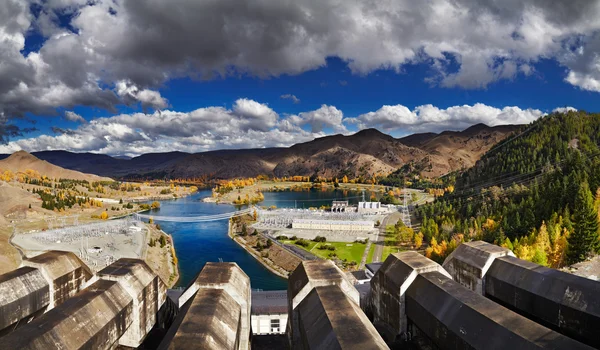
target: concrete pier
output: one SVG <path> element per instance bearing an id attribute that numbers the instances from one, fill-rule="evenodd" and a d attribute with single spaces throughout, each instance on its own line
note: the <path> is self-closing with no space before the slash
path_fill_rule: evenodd
<path id="1" fill-rule="evenodd" d="M 8 333 L 16 328 L 22 320 L 26 323 L 32 318 L 44 312 L 50 303 L 50 288 L 46 280 L 38 269 L 30 267 L 21 267 L 19 269 L 0 275 L 0 335 Z"/>
<path id="2" fill-rule="evenodd" d="M 495 301 L 506 307 L 547 327 L 592 346 L 600 348 L 600 338 L 596 333 L 600 326 L 600 283 L 587 279 L 516 258 L 509 250 L 486 242 L 479 241 L 461 244 L 444 262 L 444 266 L 456 281 L 468 288 Z"/>
<path id="3" fill-rule="evenodd" d="M 328 286 L 320 286 L 313 288 L 297 307 L 298 321 L 301 326 L 299 334 L 300 343 L 294 344 L 293 348 L 304 349 L 358 349 L 362 350 L 375 349 L 390 349 L 355 301 L 350 299 L 336 284 Z"/>
<path id="4" fill-rule="evenodd" d="M 386 340 L 390 342 L 394 341 L 396 337 L 407 332 L 407 321 L 405 309 L 405 294 L 418 275 L 427 272 L 437 271 L 445 275 L 450 278 L 449 274 L 438 264 L 418 253 L 413 251 L 395 253 L 390 255 L 376 273 L 371 281 L 371 289 L 370 310 L 372 311 L 375 325 L 385 336 Z"/>
<path id="5" fill-rule="evenodd" d="M 22 265 L 33 267 L 39 269 L 48 282 L 50 289 L 50 297 L 49 310 L 59 305 L 80 291 L 87 281 L 91 279 L 93 274 L 86 264 L 82 261 L 72 252 L 56 251 L 49 251 L 32 258 L 23 260 Z"/>
<path id="6" fill-rule="evenodd" d="M 118 341 L 132 323 L 133 299 L 119 282 L 105 280 L 98 281 L 50 311 L 1 339 L 2 348 L 9 349 L 82 349 L 113 349 L 118 345 Z"/>
<path id="7" fill-rule="evenodd" d="M 430 272 L 419 275 L 408 289 L 406 296 L 406 313 L 410 322 L 416 326 L 416 332 L 422 332 L 429 338 L 434 345 L 441 349 L 592 349 L 587 346 L 517 314 L 486 298 L 473 292 L 439 272 Z"/>
<path id="8" fill-rule="evenodd" d="M 341 271 L 332 261 L 317 260 L 315 261 L 303 261 L 290 276 L 288 283 L 288 337 L 290 341 L 290 349 L 384 349 L 388 347 L 360 308 L 360 296 L 358 292 Z"/>
<path id="9" fill-rule="evenodd" d="M 487 273 L 485 279 L 485 296 L 537 322 L 596 348 L 600 348 L 600 336 L 598 332 L 600 328 L 600 283 L 595 281 L 553 269 L 547 268 L 527 261 L 507 256 L 496 259 Z"/>
<path id="10" fill-rule="evenodd" d="M 194 349 L 199 348 L 206 349 L 235 350 L 249 349 L 250 345 L 251 294 L 249 278 L 236 263 L 207 263 L 193 284 L 184 292 L 180 298 L 184 304 L 170 329 L 160 345 L 159 349 Z"/>
<path id="11" fill-rule="evenodd" d="M 131 347 L 138 347 L 155 324 L 157 319 L 157 313 L 165 301 L 166 297 L 166 286 L 162 281 L 143 260 L 122 258 L 98 272 L 97 277 L 103 280 L 109 280 L 119 282 L 127 292 L 133 300 L 132 323 L 131 325 L 119 341 L 119 345 Z"/>
<path id="12" fill-rule="evenodd" d="M 70 252 L 50 251 L 35 257 L 23 260 L 21 268 L 0 276 L 0 335 L 8 333 L 22 324 L 22 320 L 28 321 L 59 305 L 81 290 L 92 276 L 91 271 L 76 255 Z"/>
<path id="13" fill-rule="evenodd" d="M 514 256 L 514 254 L 508 249 L 482 241 L 474 241 L 461 244 L 446 258 L 443 264 L 443 268 L 449 273 L 456 282 L 481 295 L 483 293 L 485 281 L 484 277 L 496 258 L 506 256 Z"/>

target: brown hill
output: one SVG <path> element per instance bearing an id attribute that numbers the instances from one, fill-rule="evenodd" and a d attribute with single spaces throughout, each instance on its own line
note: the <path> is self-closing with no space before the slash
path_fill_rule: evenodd
<path id="1" fill-rule="evenodd" d="M 450 131 L 446 131 L 439 134 L 429 133 L 412 135 L 398 140 L 410 146 L 418 148 L 427 153 L 428 157 L 420 160 L 421 166 L 424 170 L 420 173 L 427 177 L 437 177 L 452 171 L 469 168 L 473 166 L 479 158 L 496 144 L 518 129 L 519 125 L 506 125 L 493 127 L 489 127 L 483 124 L 477 124 L 463 131 L 458 132 Z"/>
<path id="2" fill-rule="evenodd" d="M 101 175 L 117 177 L 178 178 L 196 178 L 200 177 L 219 178 L 249 177 L 263 174 L 281 177 L 296 175 L 308 176 L 317 175 L 329 177 L 371 177 L 377 174 L 387 174 L 407 164 L 412 164 L 422 176 L 436 177 L 452 171 L 472 166 L 481 155 L 519 127 L 512 126 L 489 127 L 481 123 L 460 132 L 450 132 L 417 134 L 397 139 L 373 129 L 366 129 L 349 136 L 333 135 L 294 145 L 288 148 L 276 148 L 214 151 L 192 154 L 177 152 L 146 154 L 130 159 L 117 159 L 109 156 L 89 153 L 73 153 L 62 151 L 48 151 L 34 153 L 40 158 L 65 168 Z"/>
<path id="3" fill-rule="evenodd" d="M 20 172 L 24 172 L 29 169 L 37 171 L 41 175 L 46 176 L 50 178 L 63 179 L 86 180 L 90 182 L 95 181 L 111 181 L 111 178 L 96 176 L 98 175 L 87 174 L 76 171 L 65 169 L 38 158 L 24 151 L 19 151 L 14 153 L 7 158 L 0 160 L 0 170 L 4 171 L 9 170 L 16 174 Z"/>

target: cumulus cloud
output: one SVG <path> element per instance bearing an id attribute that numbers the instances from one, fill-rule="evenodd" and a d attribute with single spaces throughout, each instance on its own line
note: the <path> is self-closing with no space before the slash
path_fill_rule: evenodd
<path id="1" fill-rule="evenodd" d="M 309 126 L 313 133 L 320 133 L 326 128 L 331 128 L 336 132 L 345 133 L 348 131 L 342 122 L 343 118 L 343 112 L 334 106 L 329 106 L 324 104 L 318 109 L 313 111 L 301 113 L 297 115 L 293 115 L 288 118 L 292 123 L 301 126 Z"/>
<path id="2" fill-rule="evenodd" d="M 66 120 L 74 122 L 85 123 L 87 122 L 82 116 L 76 113 L 71 111 L 66 111 L 64 116 Z"/>
<path id="3" fill-rule="evenodd" d="M 575 112 L 579 111 L 575 108 L 570 106 L 565 106 L 567 107 L 562 107 L 556 108 L 551 112 L 556 113 L 566 113 L 571 111 Z"/>
<path id="4" fill-rule="evenodd" d="M 510 124 L 526 124 L 546 114 L 538 109 L 522 109 L 518 107 L 505 107 L 501 109 L 481 104 L 476 104 L 472 106 L 467 105 L 450 107 L 445 109 L 441 109 L 432 105 L 425 105 L 419 106 L 412 110 L 403 105 L 383 106 L 379 110 L 363 114 L 355 118 L 348 118 L 347 123 L 355 124 L 360 128 L 374 127 L 388 132 L 398 130 L 405 132 L 415 132 L 432 131 L 437 132 L 447 130 L 461 130 L 475 124 L 482 123 L 491 126 Z"/>
<path id="5" fill-rule="evenodd" d="M 303 130 L 300 126 L 291 122 L 289 118 L 280 119 L 278 114 L 266 105 L 247 99 L 238 99 L 231 109 L 216 107 L 201 108 L 186 113 L 168 110 L 158 111 L 151 113 L 137 113 L 116 115 L 112 117 L 95 119 L 74 129 L 53 128 L 55 135 L 42 135 L 38 137 L 16 140 L 0 146 L 0 153 L 10 153 L 21 149 L 29 151 L 52 150 L 67 150 L 79 152 L 91 151 L 115 155 L 125 155 L 134 156 L 142 153 L 155 152 L 180 151 L 197 152 L 217 149 L 240 148 L 282 147 L 324 136 L 324 132 L 312 132 Z"/>
<path id="6" fill-rule="evenodd" d="M 0 153 L 11 153 L 22 149 L 30 152 L 45 150 L 65 150 L 79 152 L 94 152 L 116 155 L 136 156 L 143 153 L 176 151 L 199 152 L 220 149 L 286 147 L 336 133 L 350 133 L 349 129 L 354 130 L 373 127 L 397 136 L 414 132 L 453 130 L 461 130 L 478 123 L 484 123 L 491 126 L 507 124 L 525 124 L 545 115 L 542 111 L 511 106 L 500 109 L 482 104 L 455 106 L 443 109 L 430 105 L 419 106 L 412 110 L 402 105 L 384 106 L 375 111 L 366 113 L 354 118 L 344 118 L 343 112 L 334 106 L 324 105 L 315 110 L 282 117 L 267 105 L 250 99 L 241 98 L 234 102 L 232 108 L 214 106 L 196 109 L 190 112 L 182 112 L 167 110 L 144 113 L 119 114 L 111 117 L 97 118 L 71 129 L 52 127 L 53 134 L 11 141 L 0 146 Z M 554 109 L 559 112 L 573 110 L 572 106 Z"/>
<path id="7" fill-rule="evenodd" d="M 143 108 L 147 108 L 162 109 L 166 108 L 168 104 L 167 100 L 163 98 L 159 92 L 147 89 L 140 89 L 136 86 L 126 81 L 119 81 L 116 85 L 116 91 L 117 95 L 123 98 L 125 102 L 134 103 L 140 102 Z"/>
<path id="8" fill-rule="evenodd" d="M 296 95 L 290 94 L 285 94 L 280 96 L 280 98 L 284 99 L 288 99 L 292 101 L 295 105 L 296 104 L 300 103 L 300 99 L 295 96 Z"/>
<path id="9" fill-rule="evenodd" d="M 111 0 L 2 0 L 0 5 L 0 110 L 9 120 L 28 114 L 51 114 L 62 108 L 68 109 L 78 106 L 93 106 L 113 111 L 118 104 L 140 104 L 143 108 L 166 109 L 169 103 L 156 89 L 171 79 L 182 77 L 205 79 L 244 74 L 261 77 L 298 74 L 324 66 L 328 57 L 340 57 L 354 74 L 363 75 L 382 68 L 401 73 L 407 64 L 420 63 L 430 65 L 432 74 L 427 81 L 444 87 L 484 88 L 496 81 L 532 74 L 539 59 L 553 59 L 566 68 L 565 82 L 587 90 L 600 91 L 600 20 L 600 0 L 441 0 L 419 1 L 405 0 L 364 2 L 360 0 L 345 0 L 342 7 L 337 0 L 312 1 L 308 0 L 287 1 L 235 0 L 208 1 L 180 0 L 115 1 Z M 24 50 L 26 37 L 31 31 L 43 35 L 46 39 L 38 50 Z"/>

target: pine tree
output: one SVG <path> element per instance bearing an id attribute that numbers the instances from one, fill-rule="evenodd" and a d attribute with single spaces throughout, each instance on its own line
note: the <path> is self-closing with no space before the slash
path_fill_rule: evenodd
<path id="1" fill-rule="evenodd" d="M 600 247 L 599 234 L 598 214 L 594 207 L 592 195 L 587 182 L 585 181 L 581 183 L 577 193 L 574 206 L 574 228 L 573 233 L 569 236 L 568 241 L 569 245 L 567 255 L 567 260 L 568 264 L 572 264 L 583 261 L 594 251 L 598 251 Z"/>

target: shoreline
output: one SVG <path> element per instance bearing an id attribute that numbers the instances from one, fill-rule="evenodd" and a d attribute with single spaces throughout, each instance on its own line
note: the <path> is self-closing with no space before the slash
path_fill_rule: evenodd
<path id="1" fill-rule="evenodd" d="M 238 241 L 232 232 L 232 226 L 230 222 L 228 225 L 228 235 L 230 239 L 231 239 L 244 249 L 244 250 L 252 256 L 266 268 L 272 273 L 278 276 L 287 280 L 289 278 L 289 274 L 287 276 L 273 268 L 272 266 L 268 264 L 250 248 Z"/>
<path id="2" fill-rule="evenodd" d="M 377 185 L 373 188 L 367 184 L 360 184 L 340 183 L 338 188 L 330 183 L 325 184 L 324 186 L 319 183 L 303 182 L 280 182 L 264 183 L 264 182 L 242 188 L 241 190 L 249 190 L 254 193 L 273 192 L 284 192 L 288 191 L 295 192 L 303 192 L 294 190 L 302 187 L 303 191 L 314 189 L 339 190 L 342 191 L 362 191 L 381 192 L 388 186 L 382 185 Z M 264 201 L 252 202 L 248 204 L 236 204 L 231 197 L 235 197 L 234 191 L 233 191 L 214 197 L 215 196 L 208 196 L 201 199 L 205 203 L 225 204 L 234 206 L 253 205 L 258 205 Z M 238 195 L 243 194 L 238 191 Z"/>

